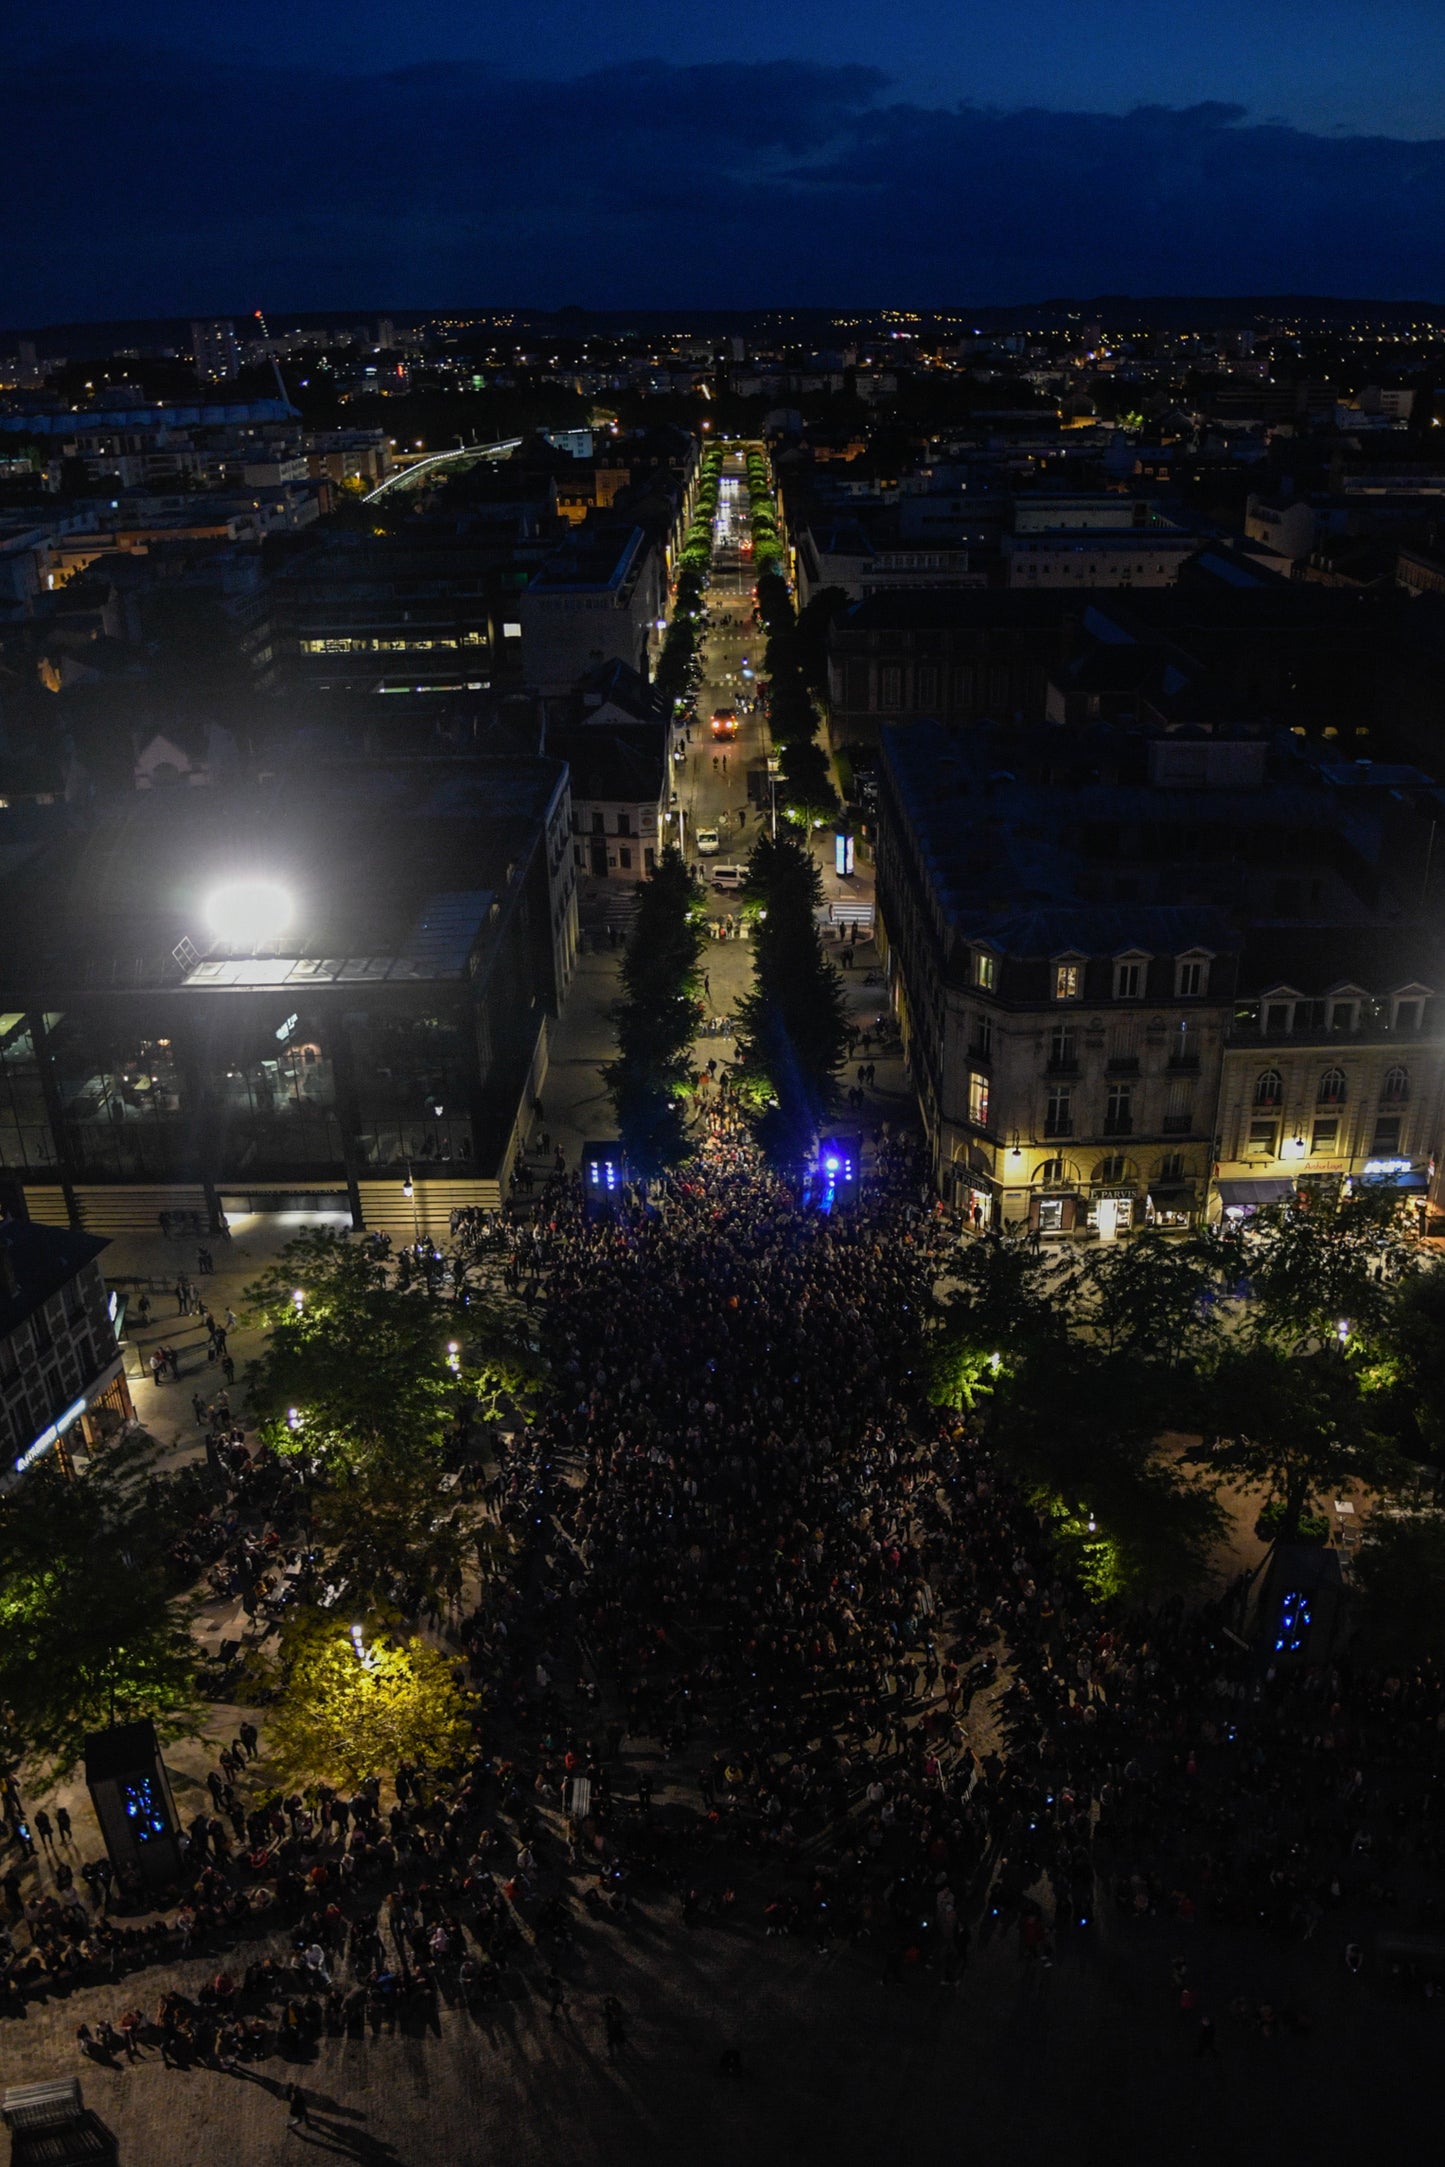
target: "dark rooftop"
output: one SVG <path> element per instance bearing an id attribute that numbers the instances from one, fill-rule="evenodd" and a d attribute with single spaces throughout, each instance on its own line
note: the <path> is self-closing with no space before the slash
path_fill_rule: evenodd
<path id="1" fill-rule="evenodd" d="M 108 1241 L 90 1234 L 13 1219 L 0 1219 L 0 1338 L 9 1335 L 25 1319 L 76 1277 L 84 1266 L 95 1259 L 109 1246 Z"/>
<path id="2" fill-rule="evenodd" d="M 565 770 L 553 759 L 435 759 L 320 765 L 257 785 L 148 792 L 108 805 L 91 821 L 78 820 L 30 856 L 0 892 L 7 933 L 0 978 L 13 1005 L 24 1005 L 27 989 L 182 982 L 171 952 L 184 940 L 191 944 L 190 965 L 230 956 L 207 922 L 207 900 L 230 880 L 275 881 L 293 900 L 290 924 L 263 955 L 315 963 L 314 975 L 338 978 L 349 961 L 366 961 L 368 977 L 396 975 L 376 967 L 379 958 L 406 964 L 410 977 L 455 976 L 492 908 L 531 854 Z M 466 942 L 458 931 L 460 898 L 472 915 Z M 446 923 L 446 968 L 438 968 L 438 926 Z M 4 818 L 0 815 L 0 878 L 4 875 Z"/>

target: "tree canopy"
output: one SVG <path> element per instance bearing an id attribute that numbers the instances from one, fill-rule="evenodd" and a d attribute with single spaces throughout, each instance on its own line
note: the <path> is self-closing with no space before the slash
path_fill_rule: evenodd
<path id="1" fill-rule="evenodd" d="M 42 1756 L 58 1778 L 82 1755 L 87 1734 L 115 1723 L 150 1718 L 164 1738 L 194 1729 L 200 1708 L 188 1605 L 176 1595 L 168 1570 L 166 1549 L 195 1503 L 186 1479 L 154 1474 L 158 1446 L 142 1435 L 105 1448 L 77 1480 L 69 1480 L 53 1459 L 30 1472 L 22 1487 L 0 1499 L 0 1698 L 17 1750 Z"/>
<path id="2" fill-rule="evenodd" d="M 282 1646 L 278 1695 L 267 1722 L 268 1752 L 283 1783 L 318 1781 L 352 1787 L 371 1774 L 411 1760 L 442 1768 L 468 1750 L 475 1700 L 458 1685 L 449 1660 L 423 1639 L 315 1613 L 295 1621 Z"/>
<path id="3" fill-rule="evenodd" d="M 622 964 L 622 998 L 613 1011 L 619 1054 L 602 1072 L 617 1115 L 619 1133 L 628 1162 L 642 1178 L 652 1178 L 684 1159 L 690 1150 L 685 1128 L 683 1094 L 691 1073 L 691 1050 L 697 1027 L 701 980 L 698 965 L 705 934 L 702 899 L 677 849 L 668 848 L 639 888 L 633 922 Z"/>

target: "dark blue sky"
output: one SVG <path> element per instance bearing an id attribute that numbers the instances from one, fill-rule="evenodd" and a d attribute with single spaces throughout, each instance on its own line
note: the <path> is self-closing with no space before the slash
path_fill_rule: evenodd
<path id="1" fill-rule="evenodd" d="M 179 0 L 76 0 L 10 53 L 0 172 L 9 214 L 0 229 L 0 317 L 9 321 L 216 310 L 578 302 L 589 305 L 962 304 L 1074 291 L 1335 291 L 1396 298 L 1445 296 L 1445 7 L 1437 0 L 1128 0 L 1030 0 L 1026 8 L 935 0 L 883 8 L 874 0 L 743 0 L 706 12 L 668 0 L 516 0 L 397 7 L 394 0 Z"/>

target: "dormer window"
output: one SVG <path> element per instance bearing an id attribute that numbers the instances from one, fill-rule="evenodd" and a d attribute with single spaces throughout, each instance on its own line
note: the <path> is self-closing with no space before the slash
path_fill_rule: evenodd
<path id="1" fill-rule="evenodd" d="M 1202 953 L 1196 952 L 1176 959 L 1175 984 L 1176 998 L 1201 998 L 1208 990 L 1210 958 Z"/>
<path id="2" fill-rule="evenodd" d="M 997 980 L 998 958 L 991 952 L 980 949 L 974 951 L 973 958 L 974 983 L 979 989 L 990 992 L 996 989 Z"/>
<path id="3" fill-rule="evenodd" d="M 1115 959 L 1113 969 L 1113 993 L 1116 1000 L 1135 1000 L 1143 998 L 1146 990 L 1148 957 L 1141 953 L 1130 953 Z"/>
<path id="4" fill-rule="evenodd" d="M 1061 1001 L 1071 1001 L 1081 998 L 1083 986 L 1083 963 L 1081 959 L 1065 959 L 1054 963 L 1052 981 L 1053 999 Z"/>
<path id="5" fill-rule="evenodd" d="M 1395 996 L 1392 1006 L 1392 1028 L 1401 1033 L 1419 1033 L 1423 1023 L 1424 1001 L 1422 996 L 1414 995 Z"/>

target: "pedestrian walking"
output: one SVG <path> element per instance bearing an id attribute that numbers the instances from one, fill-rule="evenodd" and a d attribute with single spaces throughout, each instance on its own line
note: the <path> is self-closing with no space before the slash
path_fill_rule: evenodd
<path id="1" fill-rule="evenodd" d="M 312 2126 L 304 2092 L 294 2080 L 286 2086 L 284 2097 L 289 2110 L 287 2130 L 295 2131 Z"/>

